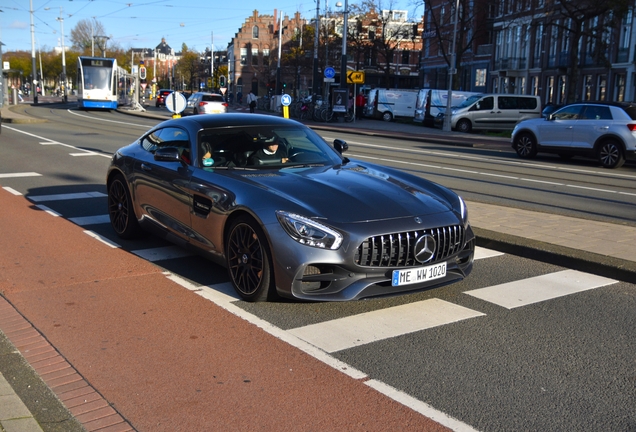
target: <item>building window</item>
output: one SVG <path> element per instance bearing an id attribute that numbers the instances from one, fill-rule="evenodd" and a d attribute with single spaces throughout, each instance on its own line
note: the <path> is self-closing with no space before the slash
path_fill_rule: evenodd
<path id="1" fill-rule="evenodd" d="M 605 101 L 607 96 L 607 80 L 606 75 L 600 75 L 598 78 L 598 88 L 597 99 L 600 101 Z"/>
<path id="2" fill-rule="evenodd" d="M 554 94 L 554 76 L 548 76 L 546 80 L 547 87 L 546 98 L 546 103 L 555 103 Z"/>
<path id="3" fill-rule="evenodd" d="M 402 64 L 404 64 L 408 65 L 410 62 L 410 52 L 408 49 L 402 51 Z"/>
<path id="4" fill-rule="evenodd" d="M 263 58 L 263 65 L 265 66 L 269 66 L 269 64 L 270 58 L 269 60 L 270 54 L 270 50 L 266 48 L 262 50 Z"/>
<path id="5" fill-rule="evenodd" d="M 483 68 L 485 69 L 476 69 L 475 74 L 475 87 L 482 87 L 486 85 L 486 77 L 487 69 Z"/>
<path id="6" fill-rule="evenodd" d="M 246 65 L 247 63 L 247 48 L 240 48 L 240 64 L 242 65 Z"/>
<path id="7" fill-rule="evenodd" d="M 252 29 L 252 38 L 254 39 L 258 39 L 259 37 L 259 30 L 258 26 L 254 25 Z"/>
<path id="8" fill-rule="evenodd" d="M 539 77 L 535 76 L 533 76 L 532 79 L 532 95 L 537 96 L 539 95 Z"/>
<path id="9" fill-rule="evenodd" d="M 258 66 L 258 58 L 259 54 L 258 49 L 253 47 L 251 51 L 251 55 L 252 65 L 257 66 Z"/>
<path id="10" fill-rule="evenodd" d="M 583 90 L 582 95 L 583 93 L 583 100 L 591 100 L 592 98 L 592 75 L 586 75 L 584 78 Z"/>
<path id="11" fill-rule="evenodd" d="M 615 83 L 615 101 L 619 102 L 623 102 L 625 99 L 625 90 L 626 78 L 624 74 L 618 74 L 620 75 L 616 75 Z"/>
<path id="12" fill-rule="evenodd" d="M 559 103 L 564 103 L 566 99 L 566 76 L 562 75 L 560 77 L 559 75 L 559 80 L 558 84 L 559 86 L 558 90 L 559 94 Z"/>

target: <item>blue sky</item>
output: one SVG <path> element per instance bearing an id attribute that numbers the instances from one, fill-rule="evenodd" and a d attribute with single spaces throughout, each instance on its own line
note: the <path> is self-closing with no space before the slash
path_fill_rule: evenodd
<path id="1" fill-rule="evenodd" d="M 61 24 L 56 18 L 60 17 L 60 7 L 63 18 L 65 45 L 71 45 L 70 32 L 80 20 L 94 18 L 102 24 L 107 35 L 122 48 L 155 48 L 164 36 L 168 44 L 178 52 L 184 42 L 191 49 L 202 51 L 213 43 L 216 50 L 224 50 L 245 20 L 257 9 L 261 15 L 273 15 L 275 8 L 291 17 L 298 10 L 306 20 L 316 15 L 316 4 L 314 0 L 280 0 L 271 3 L 255 0 L 84 0 L 31 0 L 33 5 L 33 18 L 36 49 L 47 51 L 60 44 Z M 0 0 L 0 41 L 4 43 L 3 52 L 18 50 L 31 51 L 30 0 Z M 421 4 L 421 0 L 393 0 L 393 9 L 409 10 L 409 19 L 422 14 L 422 6 L 413 6 L 416 1 Z M 337 0 L 320 0 L 321 15 L 326 3 L 331 11 L 336 10 Z M 380 0 L 384 9 L 388 8 L 391 0 Z M 349 4 L 355 4 L 357 0 L 349 0 Z"/>

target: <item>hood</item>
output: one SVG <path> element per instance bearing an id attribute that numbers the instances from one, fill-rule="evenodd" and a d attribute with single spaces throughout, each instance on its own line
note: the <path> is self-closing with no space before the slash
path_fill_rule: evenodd
<path id="1" fill-rule="evenodd" d="M 243 180 L 266 190 L 281 199 L 291 201 L 303 208 L 303 215 L 310 217 L 321 217 L 333 222 L 353 222 L 382 220 L 442 213 L 452 210 L 452 204 L 448 202 L 440 192 L 442 188 L 435 184 L 413 176 L 402 175 L 391 169 L 353 162 L 343 166 L 335 167 L 292 168 L 273 171 L 250 171 L 237 173 Z"/>

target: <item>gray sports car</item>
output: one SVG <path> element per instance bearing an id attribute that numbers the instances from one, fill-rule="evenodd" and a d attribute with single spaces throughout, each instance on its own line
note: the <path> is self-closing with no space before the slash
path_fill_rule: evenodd
<path id="1" fill-rule="evenodd" d="M 388 295 L 444 285 L 461 280 L 472 271 L 475 242 L 464 201 L 449 189 L 398 170 L 348 158 L 341 155 L 349 147 L 343 140 L 335 140 L 332 147 L 311 129 L 297 122 L 273 116 L 250 114 L 229 114 L 222 116 L 205 115 L 169 120 L 156 126 L 133 143 L 116 151 L 107 174 L 108 205 L 112 227 L 122 238 L 131 238 L 144 229 L 159 233 L 178 244 L 192 246 L 228 269 L 229 277 L 239 295 L 247 301 L 260 301 L 281 296 L 306 300 L 341 301 Z"/>

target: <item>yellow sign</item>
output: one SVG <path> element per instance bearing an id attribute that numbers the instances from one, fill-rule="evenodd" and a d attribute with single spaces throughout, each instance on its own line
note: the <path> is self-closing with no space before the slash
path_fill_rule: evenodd
<path id="1" fill-rule="evenodd" d="M 349 71 L 347 74 L 347 83 L 350 84 L 364 84 L 365 80 L 365 72 L 363 71 Z"/>

